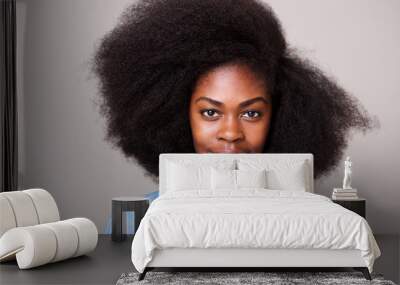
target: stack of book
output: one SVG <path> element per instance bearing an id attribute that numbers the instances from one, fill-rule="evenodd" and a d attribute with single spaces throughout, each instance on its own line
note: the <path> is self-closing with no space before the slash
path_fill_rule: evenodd
<path id="1" fill-rule="evenodd" d="M 351 200 L 358 199 L 357 189 L 351 188 L 353 189 L 346 189 L 338 188 L 334 188 L 332 195 L 332 199 L 339 200 Z"/>

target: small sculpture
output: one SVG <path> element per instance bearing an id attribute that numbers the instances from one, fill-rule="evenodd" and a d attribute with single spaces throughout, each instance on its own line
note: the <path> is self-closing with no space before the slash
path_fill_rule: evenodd
<path id="1" fill-rule="evenodd" d="M 345 166 L 345 169 L 343 183 L 343 189 L 352 189 L 351 184 L 352 168 L 351 170 L 352 164 L 352 163 L 349 156 L 347 158 L 346 156 L 346 161 L 344 162 Z"/>

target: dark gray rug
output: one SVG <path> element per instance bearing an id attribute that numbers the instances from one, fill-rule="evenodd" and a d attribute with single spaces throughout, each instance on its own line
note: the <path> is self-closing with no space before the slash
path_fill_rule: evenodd
<path id="1" fill-rule="evenodd" d="M 215 285 L 220 284 L 226 285 L 237 284 L 268 284 L 274 285 L 281 284 L 285 285 L 298 284 L 327 284 L 331 285 L 354 284 L 364 284 L 395 285 L 393 281 L 385 280 L 381 274 L 372 274 L 372 281 L 366 280 L 361 272 L 161 272 L 151 271 L 146 274 L 145 280 L 138 281 L 139 273 L 123 273 L 116 284 L 121 285 L 146 284 L 155 284 L 159 285 L 168 284 L 176 285 L 191 284 L 211 284 Z"/>

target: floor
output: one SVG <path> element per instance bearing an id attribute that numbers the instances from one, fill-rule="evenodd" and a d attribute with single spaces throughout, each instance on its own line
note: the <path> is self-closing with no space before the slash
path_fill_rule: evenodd
<path id="1" fill-rule="evenodd" d="M 11 284 L 115 284 L 121 274 L 125 272 L 130 272 L 135 271 L 130 259 L 130 250 L 131 243 L 129 240 L 122 242 L 112 242 L 110 236 L 106 235 L 100 235 L 98 244 L 96 250 L 86 256 L 82 256 L 72 259 L 65 260 L 60 262 L 48 264 L 43 266 L 27 270 L 19 270 L 15 261 L 0 264 L 0 285 Z"/>
<path id="2" fill-rule="evenodd" d="M 112 242 L 110 236 L 106 235 L 100 235 L 98 245 L 95 251 L 86 256 L 84 256 L 27 270 L 19 270 L 15 261 L 0 264 L 0 285 L 13 284 L 115 284 L 121 273 L 135 271 L 130 259 L 130 254 L 131 238 L 119 243 Z M 375 262 L 374 272 L 380 273 L 384 274 L 385 278 L 393 281 L 398 284 L 400 268 L 399 260 L 400 250 L 399 246 L 400 242 L 399 236 L 393 235 L 377 235 L 376 239 L 382 252 L 382 256 Z"/>

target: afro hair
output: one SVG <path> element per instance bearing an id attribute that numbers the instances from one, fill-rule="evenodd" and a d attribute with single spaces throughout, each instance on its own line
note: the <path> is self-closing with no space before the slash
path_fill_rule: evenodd
<path id="1" fill-rule="evenodd" d="M 107 124 L 107 139 L 115 146 L 121 149 L 125 156 L 135 160 L 146 170 L 146 174 L 157 181 L 159 153 L 194 153 L 194 149 L 188 114 L 191 95 L 197 79 L 200 75 L 217 66 L 236 61 L 245 62 L 264 79 L 272 95 L 273 105 L 271 127 L 263 153 L 312 153 L 314 157 L 314 176 L 317 178 L 333 169 L 338 163 L 346 146 L 349 130 L 355 128 L 365 131 L 372 127 L 372 121 L 359 102 L 308 60 L 300 58 L 293 49 L 289 48 L 279 21 L 269 6 L 255 0 L 142 0 L 127 7 L 117 26 L 104 36 L 94 56 L 93 70 L 100 80 L 101 113 L 105 116 Z"/>

